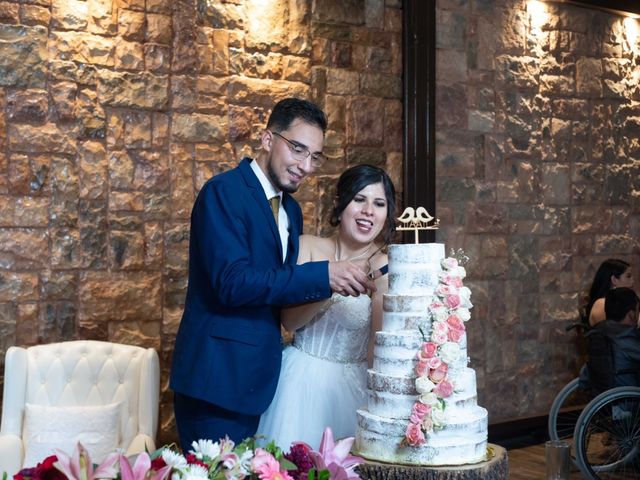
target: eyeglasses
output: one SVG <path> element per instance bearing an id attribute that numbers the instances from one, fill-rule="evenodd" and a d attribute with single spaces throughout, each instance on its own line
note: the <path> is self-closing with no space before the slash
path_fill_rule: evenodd
<path id="1" fill-rule="evenodd" d="M 309 156 L 311 159 L 311 165 L 314 169 L 319 167 L 325 162 L 326 158 L 323 154 L 319 153 L 311 153 L 309 149 L 305 146 L 296 142 L 290 140 L 285 137 L 277 132 L 271 131 L 272 134 L 280 138 L 286 142 L 291 152 L 292 156 L 296 161 L 301 162 L 305 161 Z"/>

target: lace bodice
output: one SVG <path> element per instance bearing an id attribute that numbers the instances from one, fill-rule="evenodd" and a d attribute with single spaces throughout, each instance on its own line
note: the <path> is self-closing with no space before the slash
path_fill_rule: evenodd
<path id="1" fill-rule="evenodd" d="M 357 297 L 344 297 L 335 293 L 308 324 L 296 332 L 294 337 L 293 346 L 313 356 L 340 363 L 352 363 L 366 361 L 371 319 L 371 298 L 365 294 Z"/>

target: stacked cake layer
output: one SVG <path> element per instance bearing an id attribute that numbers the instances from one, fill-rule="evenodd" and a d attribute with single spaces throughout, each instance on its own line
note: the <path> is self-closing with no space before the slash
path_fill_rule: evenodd
<path id="1" fill-rule="evenodd" d="M 464 291 L 460 290 L 460 267 L 454 267 L 449 271 L 443 270 L 444 244 L 408 244 L 389 246 L 389 291 L 384 297 L 383 330 L 376 333 L 373 366 L 368 372 L 368 402 L 366 408 L 357 411 L 358 423 L 355 446 L 357 454 L 369 459 L 392 463 L 422 465 L 456 465 L 485 460 L 487 444 L 487 411 L 477 404 L 475 371 L 467 367 L 466 336 L 463 323 L 458 317 L 468 316 L 468 308 L 464 306 Z M 433 318 L 442 315 L 437 324 Z M 420 380 L 417 371 L 425 376 Z M 461 297 L 463 304 L 456 306 Z"/>

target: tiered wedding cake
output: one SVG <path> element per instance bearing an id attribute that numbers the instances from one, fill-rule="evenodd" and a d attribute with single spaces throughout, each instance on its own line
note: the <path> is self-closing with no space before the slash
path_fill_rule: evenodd
<path id="1" fill-rule="evenodd" d="M 376 333 L 373 367 L 368 373 L 369 394 L 366 409 L 358 410 L 355 452 L 363 457 L 388 463 L 422 465 L 457 465 L 484 461 L 487 453 L 487 410 L 477 405 L 475 371 L 467 367 L 465 322 L 470 318 L 470 290 L 461 284 L 466 271 L 452 258 L 445 259 L 444 244 L 407 244 L 389 246 L 389 291 L 384 297 L 383 329 Z"/>

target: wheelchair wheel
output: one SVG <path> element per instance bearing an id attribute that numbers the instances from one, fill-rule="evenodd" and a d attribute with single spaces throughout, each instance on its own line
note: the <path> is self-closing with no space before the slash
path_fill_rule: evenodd
<path id="1" fill-rule="evenodd" d="M 583 475 L 589 479 L 611 479 L 620 480 L 640 478 L 640 387 L 618 387 L 600 394 L 587 405 L 578 419 L 574 434 L 574 444 L 575 460 Z"/>
<path id="2" fill-rule="evenodd" d="M 579 417 L 582 412 L 585 405 L 590 401 L 590 397 L 579 387 L 579 378 L 575 378 L 564 387 L 556 396 L 551 406 L 548 419 L 548 432 L 551 440 L 564 440 L 572 443 L 575 427 Z M 572 448 L 572 457 L 575 458 L 575 455 Z"/>

